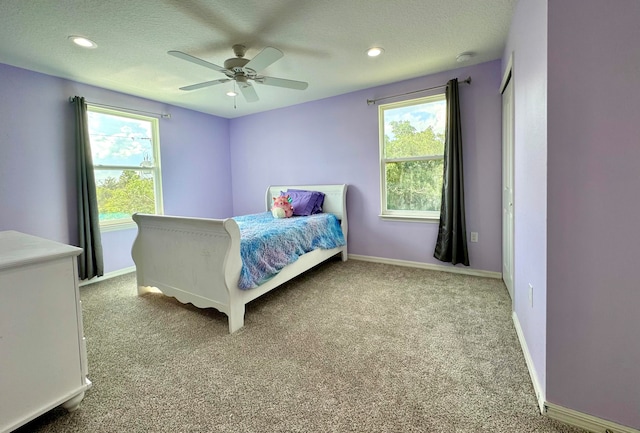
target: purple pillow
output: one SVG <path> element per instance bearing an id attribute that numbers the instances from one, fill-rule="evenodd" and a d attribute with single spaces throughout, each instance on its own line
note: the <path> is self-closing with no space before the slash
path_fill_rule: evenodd
<path id="1" fill-rule="evenodd" d="M 317 192 L 318 196 L 317 200 L 316 201 L 316 205 L 314 209 L 314 214 L 323 212 L 322 206 L 325 198 L 325 194 L 321 192 Z"/>
<path id="2" fill-rule="evenodd" d="M 316 201 L 315 202 L 314 209 L 312 210 L 312 214 L 322 213 L 322 208 L 325 196 L 325 194 L 321 192 L 317 191 L 313 191 L 294 189 L 288 189 L 287 192 L 297 192 L 310 193 L 314 196 Z"/>
<path id="3" fill-rule="evenodd" d="M 324 199 L 324 194 L 316 191 L 308 191 L 304 190 L 288 189 L 286 193 L 281 191 L 281 195 L 289 195 L 292 200 L 291 204 L 294 209 L 294 215 L 301 216 L 306 216 L 322 212 L 322 206 Z"/>

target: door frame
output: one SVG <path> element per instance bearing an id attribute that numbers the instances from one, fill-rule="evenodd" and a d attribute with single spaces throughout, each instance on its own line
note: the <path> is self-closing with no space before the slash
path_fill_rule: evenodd
<path id="1" fill-rule="evenodd" d="M 503 175 L 502 180 L 501 195 L 502 199 L 501 208 L 503 209 L 502 228 L 503 241 L 502 244 L 502 278 L 512 299 L 512 308 L 515 304 L 515 241 L 514 237 L 515 229 L 515 195 L 514 191 L 515 171 L 514 157 L 515 145 L 514 122 L 515 118 L 514 95 L 514 88 L 513 53 L 511 53 L 500 86 L 500 93 L 502 96 L 509 85 L 510 87 L 510 121 L 511 127 L 510 136 L 510 140 L 505 140 L 504 133 L 504 102 L 502 103 L 503 107 L 502 128 L 503 133 L 502 142 L 502 171 Z M 511 220 L 510 228 L 505 219 L 505 177 L 509 177 L 508 181 L 510 188 L 509 195 L 510 203 L 506 205 L 510 206 Z M 510 275 L 504 276 L 505 262 L 505 254 L 509 255 L 507 263 L 510 265 Z M 505 148 L 509 145 L 509 149 Z"/>

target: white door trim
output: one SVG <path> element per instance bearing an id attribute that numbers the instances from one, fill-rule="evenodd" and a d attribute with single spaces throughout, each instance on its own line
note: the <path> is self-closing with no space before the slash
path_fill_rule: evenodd
<path id="1" fill-rule="evenodd" d="M 502 118 L 502 240 L 502 272 L 504 281 L 512 300 L 512 305 L 515 305 L 514 276 L 514 228 L 515 222 L 514 211 L 515 207 L 514 198 L 514 101 L 513 53 L 509 59 L 501 84 L 502 102 L 503 111 Z"/>

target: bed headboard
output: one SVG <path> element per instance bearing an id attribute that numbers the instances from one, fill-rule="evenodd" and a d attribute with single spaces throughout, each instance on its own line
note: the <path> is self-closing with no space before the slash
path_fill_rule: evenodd
<path id="1" fill-rule="evenodd" d="M 267 188 L 266 195 L 266 211 L 270 211 L 273 202 L 272 197 L 278 197 L 281 191 L 285 191 L 289 188 L 323 192 L 325 195 L 323 206 L 323 212 L 335 214 L 341 222 L 343 232 L 346 237 L 347 231 L 347 213 L 346 202 L 347 184 L 336 184 L 332 185 L 272 185 Z"/>

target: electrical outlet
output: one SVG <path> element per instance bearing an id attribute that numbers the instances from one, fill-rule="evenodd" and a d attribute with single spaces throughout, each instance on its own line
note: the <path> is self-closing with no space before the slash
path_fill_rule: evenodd
<path id="1" fill-rule="evenodd" d="M 470 241 L 476 243 L 474 242 L 478 242 L 478 232 L 471 232 L 471 236 Z"/>
<path id="2" fill-rule="evenodd" d="M 529 288 L 528 295 L 529 303 L 530 307 L 533 307 L 533 287 L 531 283 L 529 283 Z"/>

